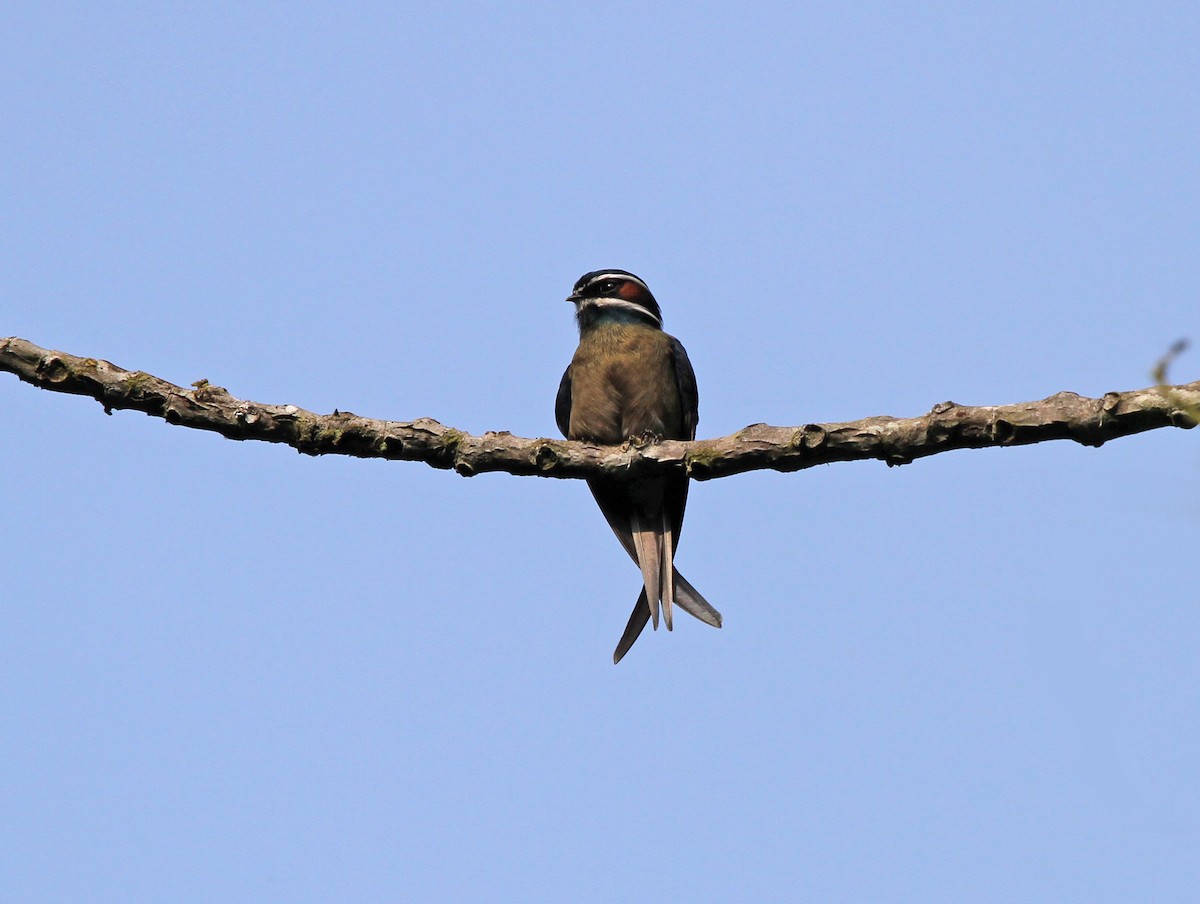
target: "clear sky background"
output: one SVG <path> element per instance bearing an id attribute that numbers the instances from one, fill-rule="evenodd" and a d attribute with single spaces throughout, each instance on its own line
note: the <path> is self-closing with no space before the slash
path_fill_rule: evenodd
<path id="1" fill-rule="evenodd" d="M 1167 429 L 1091 449 L 1065 443 L 940 455 L 899 469 L 868 462 L 694 484 L 679 564 L 726 617 L 721 632 L 682 616 L 674 633 L 647 633 L 617 668 L 610 658 L 640 583 L 581 482 L 485 475 L 468 480 L 418 464 L 303 457 L 284 447 L 230 441 L 0 378 L 0 901 L 320 901 L 1173 901 L 1193 899 L 1200 875 L 1200 434 Z M 582 271 L 615 265 L 645 277 L 699 374 L 702 436 L 721 436 L 758 421 L 784 425 L 926 412 L 934 403 L 993 404 L 1139 388 L 1171 341 L 1200 331 L 1200 11 L 1185 3 L 317 4 L 69 4 L 7 3 L 0 12 L 0 333 L 187 383 L 204 377 L 246 399 L 404 420 L 428 415 L 460 429 L 554 436 L 553 395 L 577 340 L 566 293 Z M 1174 368 L 1180 382 L 1200 372 L 1195 350 Z"/>

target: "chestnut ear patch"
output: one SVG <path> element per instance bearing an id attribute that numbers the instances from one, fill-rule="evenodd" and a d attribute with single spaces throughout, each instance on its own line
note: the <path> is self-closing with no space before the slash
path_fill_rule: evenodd
<path id="1" fill-rule="evenodd" d="M 642 287 L 635 282 L 631 281 L 625 281 L 618 290 L 618 295 L 624 299 L 633 301 L 640 298 L 643 291 Z"/>

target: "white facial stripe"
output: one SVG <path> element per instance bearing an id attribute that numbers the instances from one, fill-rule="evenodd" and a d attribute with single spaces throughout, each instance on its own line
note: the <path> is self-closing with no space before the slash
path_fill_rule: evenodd
<path id="1" fill-rule="evenodd" d="M 615 310 L 620 310 L 643 317 L 661 327 L 661 319 L 654 314 L 654 312 L 638 304 L 623 299 L 613 298 L 587 298 L 580 302 L 581 307 L 594 307 Z"/>
<path id="2" fill-rule="evenodd" d="M 648 292 L 650 291 L 647 285 L 638 277 L 623 273 L 601 273 L 591 279 L 588 284 L 589 285 L 608 279 L 612 279 L 633 282 L 641 286 Z"/>

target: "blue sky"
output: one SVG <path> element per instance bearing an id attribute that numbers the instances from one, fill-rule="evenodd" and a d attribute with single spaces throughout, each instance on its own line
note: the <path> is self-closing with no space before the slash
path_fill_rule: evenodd
<path id="1" fill-rule="evenodd" d="M 0 522 L 0 899 L 16 901 L 1182 901 L 1200 882 L 1200 630 L 1195 553 L 1200 532 L 1200 453 L 1194 433 L 1159 431 L 1092 449 L 1063 444 L 941 455 L 901 468 L 849 463 L 788 475 L 759 473 L 694 485 L 678 563 L 727 619 L 719 633 L 691 620 L 642 639 L 618 668 L 609 660 L 640 582 L 581 483 L 486 475 L 467 480 L 416 464 L 303 457 L 285 448 L 227 441 L 0 378 L 4 514 Z M 13 4 L 0 11 L 0 332 L 186 383 L 205 377 L 243 398 L 403 420 L 427 415 L 464 430 L 554 435 L 553 396 L 576 339 L 565 293 L 584 270 L 623 266 L 647 279 L 698 371 L 702 437 L 757 423 L 791 424 L 922 413 L 936 403 L 993 404 L 1142 387 L 1155 360 L 1180 335 L 1200 339 L 1200 13 L 1187 4 L 284 4 Z M 1173 375 L 1195 378 L 1195 351 Z"/>

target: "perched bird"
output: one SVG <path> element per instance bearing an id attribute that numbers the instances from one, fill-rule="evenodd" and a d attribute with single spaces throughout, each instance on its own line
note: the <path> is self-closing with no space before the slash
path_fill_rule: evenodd
<path id="1" fill-rule="evenodd" d="M 694 372 L 682 343 L 662 330 L 661 309 L 644 281 L 626 270 L 608 269 L 583 274 L 566 300 L 574 303 L 580 335 L 579 346 L 559 385 L 555 412 L 558 427 L 566 438 L 616 446 L 633 438 L 694 440 L 698 418 L 698 394 Z M 618 478 L 589 478 L 588 486 L 616 536 L 641 569 L 644 586 L 614 653 L 614 663 L 619 662 L 651 619 L 658 628 L 660 602 L 665 625 L 671 631 L 673 604 L 713 627 L 721 627 L 721 616 L 672 565 L 688 493 L 687 474 L 631 481 Z"/>

